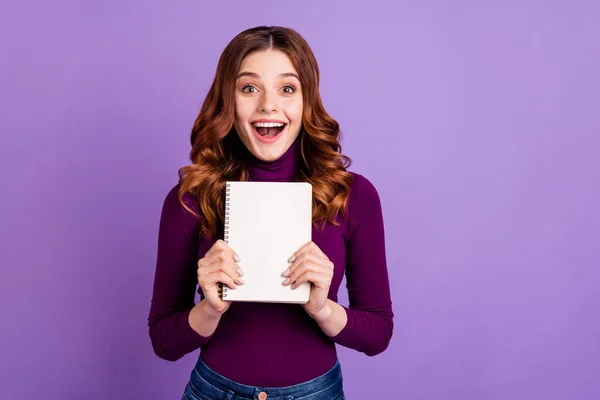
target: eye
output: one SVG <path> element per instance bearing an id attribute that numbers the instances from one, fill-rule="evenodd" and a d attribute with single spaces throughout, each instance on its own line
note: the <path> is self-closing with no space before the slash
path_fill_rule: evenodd
<path id="1" fill-rule="evenodd" d="M 295 92 L 295 88 L 293 86 L 289 85 L 285 85 L 282 89 L 285 93 L 290 94 Z"/>
<path id="2" fill-rule="evenodd" d="M 254 93 L 256 92 L 257 88 L 251 85 L 246 85 L 242 88 L 242 92 L 247 93 Z M 255 91 L 250 91 L 247 89 L 254 89 Z"/>

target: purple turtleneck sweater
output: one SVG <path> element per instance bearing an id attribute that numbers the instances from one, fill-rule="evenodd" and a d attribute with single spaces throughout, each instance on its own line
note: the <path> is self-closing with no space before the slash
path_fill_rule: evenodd
<path id="1" fill-rule="evenodd" d="M 349 220 L 338 216 L 339 226 L 328 225 L 322 232 L 313 227 L 312 239 L 336 266 L 328 297 L 335 302 L 344 273 L 346 277 L 349 297 L 349 307 L 344 306 L 347 316 L 347 323 L 340 333 L 329 338 L 299 304 L 282 304 L 234 302 L 222 316 L 217 328 L 211 336 L 203 337 L 192 329 L 188 321 L 189 312 L 193 308 L 196 290 L 202 295 L 197 283 L 197 262 L 211 247 L 218 238 L 208 239 L 198 236 L 199 221 L 181 207 L 177 199 L 178 185 L 172 188 L 164 201 L 159 227 L 157 260 L 151 306 L 148 321 L 150 338 L 155 352 L 161 358 L 174 361 L 189 353 L 200 349 L 200 356 L 208 366 L 225 377 L 246 385 L 265 387 L 289 386 L 310 380 L 327 372 L 337 360 L 335 343 L 373 356 L 387 349 L 393 330 L 393 316 L 385 254 L 384 229 L 380 199 L 374 186 L 362 175 L 354 173 L 348 204 Z M 253 181 L 292 181 L 300 162 L 299 141 L 297 139 L 281 158 L 271 163 L 258 160 L 243 145 L 240 154 Z M 189 207 L 200 214 L 198 205 L 190 194 L 186 194 L 183 199 Z"/>

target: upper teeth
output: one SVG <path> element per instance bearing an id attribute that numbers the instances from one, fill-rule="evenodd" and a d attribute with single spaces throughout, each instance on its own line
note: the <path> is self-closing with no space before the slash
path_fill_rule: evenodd
<path id="1" fill-rule="evenodd" d="M 257 127 L 281 127 L 285 124 L 282 123 L 270 122 L 258 122 L 253 124 Z"/>

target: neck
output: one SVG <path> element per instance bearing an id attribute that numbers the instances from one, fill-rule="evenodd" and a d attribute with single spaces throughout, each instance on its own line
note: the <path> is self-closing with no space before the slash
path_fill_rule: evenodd
<path id="1" fill-rule="evenodd" d="M 258 158 L 248 150 L 244 144 L 237 137 L 240 158 L 243 162 L 248 171 L 250 181 L 261 181 L 288 182 L 292 181 L 299 169 L 301 156 L 300 151 L 300 134 L 296 139 L 281 157 L 272 161 L 265 161 Z"/>

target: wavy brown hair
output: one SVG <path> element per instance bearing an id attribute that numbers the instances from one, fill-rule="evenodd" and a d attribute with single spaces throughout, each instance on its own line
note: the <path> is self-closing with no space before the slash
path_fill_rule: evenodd
<path id="1" fill-rule="evenodd" d="M 337 226 L 336 216 L 341 212 L 347 218 L 346 208 L 353 176 L 347 170 L 352 160 L 341 153 L 339 124 L 326 113 L 319 92 L 319 68 L 314 55 L 307 42 L 295 31 L 289 28 L 273 26 L 260 26 L 240 32 L 225 48 L 219 60 L 216 75 L 192 129 L 190 158 L 193 164 L 178 169 L 180 186 L 177 198 L 182 206 L 197 217 L 201 217 L 184 203 L 183 196 L 188 191 L 196 199 L 203 217 L 200 226 L 200 233 L 205 237 L 218 235 L 222 225 L 224 214 L 224 191 L 225 181 L 248 181 L 248 172 L 236 153 L 236 132 L 234 127 L 235 107 L 235 83 L 243 60 L 251 53 L 271 49 L 282 51 L 289 57 L 299 75 L 303 98 L 302 128 L 300 134 L 301 165 L 294 180 L 309 182 L 313 188 L 313 223 L 322 229 L 328 222 Z"/>

